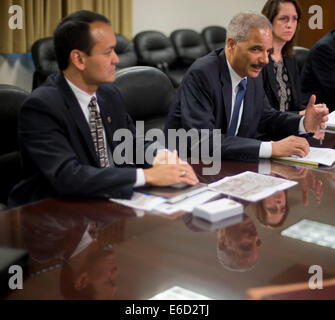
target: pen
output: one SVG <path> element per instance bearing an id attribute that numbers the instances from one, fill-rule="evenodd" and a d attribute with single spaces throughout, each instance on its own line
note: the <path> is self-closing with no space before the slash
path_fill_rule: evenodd
<path id="1" fill-rule="evenodd" d="M 323 142 L 323 140 L 321 136 L 319 140 L 320 142 L 320 146 L 322 146 Z M 322 102 L 322 107 L 324 108 L 327 106 L 323 103 Z"/>

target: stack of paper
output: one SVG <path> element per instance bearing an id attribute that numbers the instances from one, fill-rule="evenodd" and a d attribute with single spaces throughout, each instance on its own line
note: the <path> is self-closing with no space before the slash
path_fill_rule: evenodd
<path id="1" fill-rule="evenodd" d="M 243 211 L 243 206 L 239 203 L 230 199 L 224 198 L 218 200 L 196 206 L 193 211 L 194 216 L 207 220 L 211 222 L 215 222 L 242 214 L 244 210 Z"/>
<path id="2" fill-rule="evenodd" d="M 319 166 L 317 165 L 332 166 L 335 162 L 335 151 L 334 149 L 326 148 L 322 148 L 310 147 L 310 151 L 308 155 L 305 157 L 301 157 L 293 155 L 294 156 L 286 157 L 278 157 L 277 159 L 286 161 L 299 163 L 312 165 Z"/>

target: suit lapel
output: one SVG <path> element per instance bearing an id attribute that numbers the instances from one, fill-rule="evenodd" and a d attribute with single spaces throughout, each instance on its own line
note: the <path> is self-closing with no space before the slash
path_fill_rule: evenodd
<path id="1" fill-rule="evenodd" d="M 240 136 L 244 137 L 248 137 L 248 130 L 250 127 L 250 121 L 252 121 L 254 113 L 253 107 L 254 103 L 253 101 L 254 99 L 254 93 L 253 82 L 251 78 L 247 78 L 247 86 L 246 91 L 243 102 L 243 111 L 241 119 L 241 121 L 237 135 Z"/>
<path id="2" fill-rule="evenodd" d="M 219 54 L 220 74 L 220 78 L 221 82 L 224 105 L 226 117 L 226 127 L 228 128 L 231 115 L 232 99 L 232 87 L 230 75 L 226 59 L 226 55 L 224 53 L 224 49 L 220 55 Z"/>
<path id="3" fill-rule="evenodd" d="M 103 98 L 97 91 L 97 99 L 103 124 L 106 135 L 107 144 L 108 144 L 111 149 L 112 152 L 113 148 L 113 142 L 112 144 L 114 131 L 115 129 L 113 125 L 113 118 L 115 118 L 111 113 L 111 111 L 106 107 L 106 103 L 105 98 Z"/>
<path id="4" fill-rule="evenodd" d="M 95 149 L 90 130 L 89 126 L 80 106 L 73 92 L 66 81 L 62 73 L 59 73 L 57 76 L 56 81 L 64 99 L 70 115 L 74 122 L 76 123 L 78 130 L 83 138 L 91 156 L 93 161 L 99 166 L 98 158 Z"/>

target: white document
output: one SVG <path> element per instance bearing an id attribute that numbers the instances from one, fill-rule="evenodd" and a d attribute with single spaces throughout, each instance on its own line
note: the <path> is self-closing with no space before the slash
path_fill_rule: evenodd
<path id="1" fill-rule="evenodd" d="M 310 164 L 315 165 L 319 165 L 319 164 L 327 166 L 331 166 L 334 164 L 335 160 L 335 151 L 334 149 L 326 148 L 322 148 L 310 147 L 310 151 L 308 155 L 305 157 L 301 157 L 293 155 L 294 156 L 286 157 L 278 157 L 278 159 L 302 163 Z"/>
<path id="2" fill-rule="evenodd" d="M 233 176 L 224 178 L 214 183 L 208 185 L 208 187 L 213 190 L 234 197 L 248 201 L 255 202 L 266 198 L 275 193 L 289 188 L 297 184 L 297 182 L 275 177 L 269 176 L 264 175 L 252 172 L 246 171 L 246 172 Z"/>
<path id="3" fill-rule="evenodd" d="M 181 211 L 192 212 L 195 206 L 196 206 L 212 199 L 219 195 L 220 193 L 211 190 L 207 190 L 205 191 L 200 193 L 193 196 L 172 204 L 166 202 L 158 205 L 154 210 L 154 212 L 159 213 L 168 214 L 172 214 L 176 212 Z"/>
<path id="4" fill-rule="evenodd" d="M 328 121 L 326 122 L 327 128 L 327 129 L 329 128 L 330 129 L 334 129 L 335 131 L 335 111 L 331 112 L 328 116 Z"/>
<path id="5" fill-rule="evenodd" d="M 164 198 L 146 194 L 137 192 L 134 192 L 132 197 L 130 200 L 124 199 L 120 199 L 110 198 L 109 200 L 113 202 L 127 206 L 136 209 L 148 211 L 152 210 L 153 208 L 166 201 L 166 199 Z"/>

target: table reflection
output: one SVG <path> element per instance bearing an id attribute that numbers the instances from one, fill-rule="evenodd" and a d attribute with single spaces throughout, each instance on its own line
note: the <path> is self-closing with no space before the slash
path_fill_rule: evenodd
<path id="1" fill-rule="evenodd" d="M 243 221 L 237 224 L 221 229 L 217 231 L 217 255 L 220 262 L 223 267 L 231 271 L 236 271 L 243 272 L 252 269 L 255 265 L 259 257 L 260 253 L 261 240 L 260 239 L 256 227 L 251 218 L 246 215 L 243 216 Z"/>

